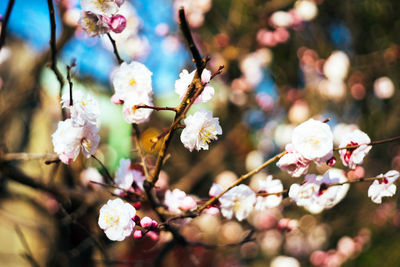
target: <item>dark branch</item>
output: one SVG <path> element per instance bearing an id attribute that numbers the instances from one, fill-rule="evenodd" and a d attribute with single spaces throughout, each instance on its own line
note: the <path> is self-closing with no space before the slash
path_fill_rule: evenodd
<path id="1" fill-rule="evenodd" d="M 7 10 L 3 20 L 2 21 L 1 31 L 0 36 L 0 51 L 3 46 L 5 42 L 6 32 L 7 26 L 11 13 L 13 6 L 15 2 L 15 0 L 10 0 L 8 4 Z"/>
<path id="2" fill-rule="evenodd" d="M 107 35 L 112 44 L 114 53 L 117 59 L 119 64 L 122 64 L 124 62 L 121 58 L 118 51 L 115 40 L 113 39 L 109 33 L 107 33 Z"/>

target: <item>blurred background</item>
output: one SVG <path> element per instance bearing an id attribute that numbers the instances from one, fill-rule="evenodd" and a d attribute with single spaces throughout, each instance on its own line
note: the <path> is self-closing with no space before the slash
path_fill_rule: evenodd
<path id="1" fill-rule="evenodd" d="M 350 0 L 344 1 L 322 0 L 174 0 L 125 1 L 120 11 L 127 19 L 127 28 L 120 34 L 112 33 L 122 58 L 127 61 L 137 60 L 145 64 L 152 72 L 155 106 L 175 106 L 180 102 L 173 86 L 183 68 L 193 71 L 194 66 L 176 21 L 177 8 L 183 5 L 196 42 L 202 54 L 212 57 L 207 67 L 214 72 L 224 64 L 223 73 L 211 81 L 217 95 L 210 102 L 192 107 L 191 112 L 204 107 L 213 110 L 213 115 L 219 117 L 224 134 L 212 143 L 209 150 L 191 153 L 185 149 L 176 134 L 168 151 L 171 155 L 165 165 L 162 180 L 172 188 L 178 188 L 206 200 L 211 183 L 228 184 L 281 151 L 290 142 L 292 128 L 309 118 L 328 119 L 336 141 L 345 133 L 357 127 L 368 134 L 373 141 L 400 135 L 399 52 L 400 2 L 396 0 Z M 58 81 L 48 65 L 50 30 L 47 2 L 43 0 L 16 0 L 8 24 L 5 45 L 0 51 L 0 157 L 42 183 L 61 186 L 86 193 L 84 204 L 70 201 L 62 207 L 52 195 L 9 180 L 4 173 L 0 173 L 0 266 L 72 266 L 104 266 L 101 249 L 107 250 L 111 258 L 120 262 L 114 266 L 146 266 L 158 255 L 163 243 L 171 237 L 164 233 L 156 244 L 150 240 L 128 240 L 118 243 L 107 241 L 97 224 L 98 208 L 111 197 L 110 190 L 88 183 L 90 179 L 101 179 L 101 169 L 97 162 L 80 157 L 67 168 L 59 164 L 45 165 L 46 153 L 53 153 L 51 137 L 61 119 Z M 335 207 L 314 216 L 286 200 L 280 208 L 252 214 L 247 222 L 228 221 L 218 216 L 202 215 L 181 228 L 182 234 L 192 241 L 222 245 L 212 250 L 202 247 L 176 249 L 164 258 L 165 266 L 400 266 L 399 243 L 400 211 L 398 194 L 377 206 L 367 197 L 368 183 L 353 184 L 345 199 Z M 80 6 L 78 0 L 59 0 L 55 2 L 58 43 L 58 67 L 66 78 L 66 65 L 77 59 L 72 72 L 74 88 L 90 92 L 101 105 L 100 130 L 101 142 L 96 154 L 113 174 L 122 158 L 138 159 L 131 143 L 131 127 L 123 119 L 120 107 L 112 104 L 109 97 L 114 93 L 109 77 L 118 65 L 107 36 L 90 38 L 78 25 Z M 398 143 L 375 145 L 360 167 L 351 172 L 338 162 L 336 167 L 344 169 L 350 178 L 371 177 L 400 167 L 400 147 Z M 148 162 L 154 162 L 159 146 L 152 150 L 150 139 L 159 135 L 173 120 L 173 113 L 153 112 L 150 122 L 140 126 L 142 133 L 141 145 L 145 148 Z M 269 173 L 281 179 L 287 189 L 295 180 L 274 166 L 269 167 L 249 180 L 250 187 Z M 255 241 L 232 247 L 222 246 L 242 240 L 250 229 L 256 229 Z M 279 227 L 285 220 L 299 226 L 289 232 Z M 1 0 L 0 13 L 3 20 L 9 0 Z M 314 167 L 311 173 L 324 173 L 328 166 Z M 24 154 L 13 153 L 35 153 L 36 159 Z M 139 211 L 148 215 L 148 206 Z"/>

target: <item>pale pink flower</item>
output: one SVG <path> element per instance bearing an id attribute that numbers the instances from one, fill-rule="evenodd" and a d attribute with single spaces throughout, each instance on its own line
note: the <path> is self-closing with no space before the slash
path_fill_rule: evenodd
<path id="1" fill-rule="evenodd" d="M 82 10 L 87 12 L 91 12 L 98 15 L 110 16 L 115 14 L 118 10 L 119 6 L 115 1 L 111 0 L 81 0 L 81 3 L 80 3 Z"/>
<path id="2" fill-rule="evenodd" d="M 269 175 L 264 179 L 262 179 L 258 180 L 258 187 L 259 193 L 279 193 L 283 191 L 283 186 L 280 180 L 276 179 L 275 179 L 270 175 Z M 262 210 L 276 207 L 281 203 L 283 198 L 281 193 L 279 195 L 257 196 L 256 200 L 255 209 L 258 210 Z"/>
<path id="3" fill-rule="evenodd" d="M 121 33 L 126 27 L 126 18 L 122 15 L 113 15 L 109 20 L 108 24 L 111 30 L 116 33 Z"/>
<path id="4" fill-rule="evenodd" d="M 304 158 L 303 156 L 296 152 L 289 152 L 283 156 L 276 164 L 280 169 L 287 172 L 293 177 L 299 177 L 307 173 L 311 161 Z"/>
<path id="5" fill-rule="evenodd" d="M 256 194 L 246 185 L 242 184 L 235 187 L 230 190 L 222 196 L 219 200 L 221 204 L 221 211 L 222 215 L 228 219 L 230 219 L 234 216 L 240 221 L 248 217 L 250 213 L 253 209 L 256 202 Z"/>
<path id="6" fill-rule="evenodd" d="M 218 184 L 214 183 L 213 184 L 210 189 L 209 191 L 209 195 L 210 197 L 214 197 L 218 195 L 223 192 L 223 188 Z"/>
<path id="7" fill-rule="evenodd" d="M 98 221 L 100 228 L 104 230 L 106 235 L 110 240 L 117 241 L 121 241 L 131 234 L 135 226 L 133 219 L 136 213 L 136 209 L 128 203 L 123 202 L 121 199 L 117 198 L 118 199 L 110 200 L 100 209 L 100 213 Z"/>
<path id="8" fill-rule="evenodd" d="M 193 70 L 190 74 L 185 68 L 179 75 L 180 79 L 176 80 L 175 83 L 175 92 L 179 95 L 181 100 L 183 99 L 195 75 L 196 70 Z M 203 103 L 208 101 L 213 97 L 215 92 L 213 87 L 208 84 L 206 84 L 204 88 L 202 93 L 197 97 L 194 103 L 194 104 Z M 201 75 L 201 81 L 204 83 L 208 83 L 211 77 L 211 72 L 206 69 L 204 69 Z"/>
<path id="9" fill-rule="evenodd" d="M 81 15 L 81 19 L 80 17 L 79 23 L 83 30 L 85 30 L 90 37 L 99 36 L 103 34 L 108 33 L 110 29 L 108 24 L 102 19 L 102 17 L 90 12 L 82 12 Z"/>
<path id="10" fill-rule="evenodd" d="M 183 191 L 178 189 L 174 189 L 173 191 L 167 190 L 165 196 L 164 203 L 167 207 L 170 212 L 181 213 L 184 211 L 190 210 L 195 208 L 196 207 L 196 203 L 192 197 L 185 195 L 187 194 Z M 191 198 L 192 200 L 188 199 Z"/>
<path id="11" fill-rule="evenodd" d="M 150 116 L 153 111 L 153 109 L 145 108 L 136 108 L 137 105 L 146 105 L 151 106 L 153 105 L 151 97 L 145 94 L 135 94 L 131 93 L 127 98 L 124 103 L 123 108 L 123 115 L 126 122 L 131 123 L 135 123 L 140 124 L 146 122 L 150 119 Z"/>
<path id="12" fill-rule="evenodd" d="M 371 199 L 373 202 L 378 204 L 382 203 L 382 197 L 389 197 L 393 196 L 396 192 L 396 185 L 393 183 L 396 182 L 399 177 L 399 172 L 395 170 L 391 170 L 384 174 L 385 175 L 381 174 L 377 177 L 382 177 L 382 179 L 376 180 L 371 184 L 368 190 L 368 196 L 372 198 Z"/>
<path id="13" fill-rule="evenodd" d="M 347 166 L 352 169 L 355 169 L 357 165 L 362 164 L 364 158 L 368 153 L 372 147 L 367 145 L 371 142 L 369 135 L 357 129 L 344 135 L 340 143 L 339 147 L 341 148 L 349 146 L 362 145 L 357 148 L 342 149 L 339 151 L 340 157 L 344 166 Z"/>
<path id="14" fill-rule="evenodd" d="M 73 106 L 70 105 L 70 93 L 68 92 L 63 95 L 61 103 L 63 108 L 67 108 L 69 110 L 73 125 L 77 127 L 79 126 L 83 126 L 88 123 L 97 124 L 97 120 L 100 114 L 100 110 L 97 101 L 89 94 L 85 95 L 82 91 L 78 90 L 73 90 Z"/>
<path id="15" fill-rule="evenodd" d="M 116 185 L 120 188 L 126 190 L 130 190 L 133 185 L 139 189 L 144 193 L 144 189 L 143 184 L 145 180 L 145 177 L 141 171 L 134 169 L 131 168 L 131 161 L 128 159 L 121 159 L 120 164 L 116 172 L 115 181 Z M 119 189 L 115 189 L 115 193 L 120 195 L 123 191 Z"/>
<path id="16" fill-rule="evenodd" d="M 333 150 L 333 135 L 330 128 L 327 124 L 313 119 L 309 119 L 309 120 L 299 125 L 293 130 L 292 137 L 292 144 L 295 151 L 302 155 L 305 159 L 315 161 L 318 163 L 322 160 L 328 160 L 332 156 Z"/>
<path id="17" fill-rule="evenodd" d="M 222 129 L 219 123 L 219 118 L 212 118 L 212 111 L 202 110 L 198 111 L 192 115 L 189 115 L 184 121 L 186 126 L 183 130 L 180 138 L 185 147 L 191 151 L 195 149 L 199 151 L 201 149 L 208 150 L 210 141 L 217 139 L 217 135 L 222 135 Z"/>

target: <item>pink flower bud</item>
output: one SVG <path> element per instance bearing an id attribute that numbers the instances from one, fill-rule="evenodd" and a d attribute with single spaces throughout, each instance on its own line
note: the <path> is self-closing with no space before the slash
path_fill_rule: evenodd
<path id="1" fill-rule="evenodd" d="M 152 222 L 153 220 L 149 217 L 145 216 L 147 217 L 143 217 L 140 222 L 140 225 L 144 228 L 148 228 L 152 226 Z"/>
<path id="2" fill-rule="evenodd" d="M 125 29 L 126 25 L 126 18 L 122 15 L 116 15 L 111 17 L 109 24 L 108 24 L 112 31 L 116 33 L 120 33 Z"/>
<path id="3" fill-rule="evenodd" d="M 135 239 L 139 239 L 143 237 L 143 234 L 141 230 L 135 230 L 133 234 L 133 236 Z"/>
<path id="4" fill-rule="evenodd" d="M 141 202 L 137 202 L 132 206 L 136 207 L 134 208 L 137 209 L 137 210 L 141 208 Z"/>
<path id="5" fill-rule="evenodd" d="M 140 217 L 137 215 L 136 214 L 134 218 L 132 218 L 135 223 L 136 224 L 138 224 L 136 225 L 140 224 Z"/>
<path id="6" fill-rule="evenodd" d="M 196 207 L 197 205 L 195 201 L 192 197 L 188 196 L 186 196 L 183 200 L 180 206 L 181 209 L 185 211 L 190 210 Z"/>
<path id="7" fill-rule="evenodd" d="M 154 231 L 149 231 L 147 234 L 151 239 L 155 241 L 159 239 L 159 233 Z"/>
<path id="8" fill-rule="evenodd" d="M 158 222 L 154 220 L 152 220 L 152 224 L 151 227 L 152 229 L 156 229 L 158 226 Z"/>
<path id="9" fill-rule="evenodd" d="M 68 165 L 72 160 L 72 158 L 70 158 L 64 153 L 60 154 L 59 156 L 60 162 L 61 160 L 64 164 Z"/>
<path id="10" fill-rule="evenodd" d="M 336 164 L 336 160 L 337 161 L 335 157 L 331 157 L 326 163 L 327 163 L 327 165 L 332 167 Z"/>
<path id="11" fill-rule="evenodd" d="M 211 77 L 211 72 L 209 70 L 205 69 L 204 69 L 201 75 L 201 82 L 204 83 L 208 83 L 210 81 Z"/>
<path id="12" fill-rule="evenodd" d="M 205 212 L 205 213 L 213 216 L 219 214 L 219 209 L 215 207 L 210 207 L 206 209 Z"/>
<path id="13" fill-rule="evenodd" d="M 115 93 L 113 96 L 112 94 L 111 101 L 113 104 L 118 104 L 116 105 L 120 104 L 123 104 L 123 101 L 119 99 L 116 95 Z"/>
<path id="14" fill-rule="evenodd" d="M 294 148 L 293 144 L 290 143 L 285 146 L 285 150 L 289 153 L 293 153 L 294 152 Z"/>

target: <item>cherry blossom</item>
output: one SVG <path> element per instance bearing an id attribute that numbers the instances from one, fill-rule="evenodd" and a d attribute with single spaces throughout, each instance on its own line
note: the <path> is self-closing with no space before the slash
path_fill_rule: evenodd
<path id="1" fill-rule="evenodd" d="M 208 150 L 210 141 L 217 139 L 217 135 L 222 135 L 222 129 L 219 123 L 219 118 L 212 118 L 212 112 L 203 109 L 198 111 L 192 115 L 189 115 L 184 121 L 186 126 L 183 130 L 180 138 L 185 147 L 192 152 L 194 148 L 199 151 L 201 149 Z"/>
<path id="2" fill-rule="evenodd" d="M 87 33 L 90 37 L 98 36 L 107 33 L 110 29 L 109 25 L 98 16 L 96 14 L 89 12 L 82 12 L 81 15 L 81 19 L 80 17 L 79 23 L 81 26 Z"/>
<path id="3" fill-rule="evenodd" d="M 360 147 L 354 148 L 342 149 L 339 151 L 340 157 L 344 166 L 347 166 L 352 169 L 355 169 L 357 165 L 363 164 L 363 159 L 368 153 L 373 146 L 367 146 L 371 141 L 368 135 L 357 129 L 344 135 L 340 143 L 339 147 L 341 148 L 349 146 L 361 145 Z"/>
<path id="4" fill-rule="evenodd" d="M 73 125 L 77 127 L 79 126 L 83 126 L 88 123 L 97 124 L 97 120 L 100 114 L 98 103 L 90 94 L 85 95 L 82 91 L 76 89 L 73 93 L 73 105 L 70 105 L 70 96 L 69 92 L 64 94 L 61 102 L 63 108 L 67 108 L 69 110 Z"/>
<path id="5" fill-rule="evenodd" d="M 234 216 L 240 221 L 248 217 L 248 216 L 253 209 L 256 202 L 256 194 L 246 185 L 242 184 L 235 187 L 230 190 L 222 196 L 221 196 L 219 200 L 221 204 L 221 211 L 222 215 L 228 219 L 230 219 Z"/>
<path id="6" fill-rule="evenodd" d="M 290 151 L 286 151 L 289 153 L 287 153 L 281 158 L 279 160 L 276 164 L 280 169 L 287 172 L 293 177 L 299 177 L 307 173 L 311 161 L 306 159 L 300 154 L 292 150 Z"/>
<path id="7" fill-rule="evenodd" d="M 275 179 L 270 175 L 269 175 L 264 179 L 258 180 L 258 187 L 259 193 L 278 193 L 283 191 L 283 186 L 280 180 L 276 179 Z M 264 209 L 277 207 L 281 202 L 283 198 L 281 194 L 277 195 L 259 196 L 258 197 L 257 195 L 255 209 L 258 210 L 264 210 Z"/>
<path id="8" fill-rule="evenodd" d="M 309 120 L 299 125 L 293 130 L 292 137 L 292 142 L 294 150 L 301 154 L 305 159 L 311 160 L 321 164 L 321 161 L 328 160 L 332 156 L 333 150 L 333 135 L 330 128 L 327 124 L 313 119 L 309 119 Z"/>
<path id="9" fill-rule="evenodd" d="M 57 130 L 53 133 L 52 138 L 53 143 L 54 147 L 54 151 L 58 154 L 60 159 L 63 163 L 68 164 L 78 156 L 80 151 L 87 158 L 94 154 L 96 150 L 100 140 L 98 133 L 98 129 L 96 125 L 89 123 L 81 127 L 74 127 L 72 119 L 67 119 L 67 120 L 59 122 Z"/>
<path id="10" fill-rule="evenodd" d="M 110 16 L 114 14 L 118 11 L 120 5 L 115 2 L 117 1 L 111 0 L 81 0 L 81 4 L 82 10 L 87 12 L 91 12 L 98 15 Z M 119 4 L 121 2 L 119 1 L 118 1 Z"/>
<path id="11" fill-rule="evenodd" d="M 123 192 L 121 189 L 127 190 L 131 189 L 132 186 L 139 188 L 143 193 L 144 191 L 143 185 L 145 178 L 142 172 L 131 168 L 131 161 L 128 159 L 121 159 L 120 164 L 116 172 L 115 181 L 115 182 L 120 189 L 116 189 L 115 192 L 116 194 L 120 194 Z"/>
<path id="12" fill-rule="evenodd" d="M 113 73 L 112 82 L 115 92 L 116 97 L 121 100 L 124 101 L 132 100 L 134 98 L 145 95 L 150 96 L 152 93 L 152 81 L 151 79 L 152 73 L 145 65 L 137 61 L 133 61 L 128 64 L 124 62 L 119 66 L 117 70 Z"/>
<path id="13" fill-rule="evenodd" d="M 153 111 L 152 109 L 144 108 L 136 108 L 137 105 L 146 105 L 153 106 L 151 98 L 147 95 L 145 94 L 135 94 L 131 93 L 131 97 L 124 102 L 123 109 L 123 115 L 126 122 L 131 123 L 135 123 L 140 124 L 146 122 L 150 119 L 150 116 Z M 136 95 L 136 97 L 132 96 Z"/>
<path id="14" fill-rule="evenodd" d="M 381 174 L 377 177 L 382 177 L 382 179 L 376 180 L 371 184 L 368 190 L 368 195 L 374 203 L 381 204 L 382 202 L 382 197 L 389 197 L 393 196 L 396 192 L 396 186 L 394 183 L 399 177 L 399 172 L 395 170 L 391 170 L 384 174 L 385 175 Z"/>
<path id="15" fill-rule="evenodd" d="M 180 79 L 179 79 L 175 81 L 175 92 L 179 95 L 181 100 L 183 99 L 195 75 L 196 71 L 197 70 L 193 70 L 190 74 L 185 68 L 179 75 Z M 210 80 L 211 76 L 211 72 L 209 70 L 205 69 L 204 69 L 201 75 L 201 80 L 204 85 L 205 83 L 205 86 L 202 93 L 198 96 L 194 103 L 194 104 L 203 103 L 208 101 L 213 97 L 215 92 L 213 87 L 208 84 L 207 84 Z"/>
<path id="16" fill-rule="evenodd" d="M 167 190 L 165 196 L 164 203 L 167 207 L 170 212 L 181 213 L 183 212 L 181 211 L 187 211 L 195 208 L 196 207 L 196 203 L 192 197 L 186 195 L 186 193 L 181 190 L 177 189 L 172 190 L 174 191 Z"/>
<path id="17" fill-rule="evenodd" d="M 106 235 L 110 240 L 115 241 L 121 241 L 131 234 L 135 226 L 135 223 L 132 218 L 134 218 L 136 213 L 136 209 L 128 203 L 123 202 L 121 199 L 117 198 L 118 199 L 108 200 L 107 204 L 103 205 L 100 211 L 98 222 L 101 229 L 103 229 Z"/>

